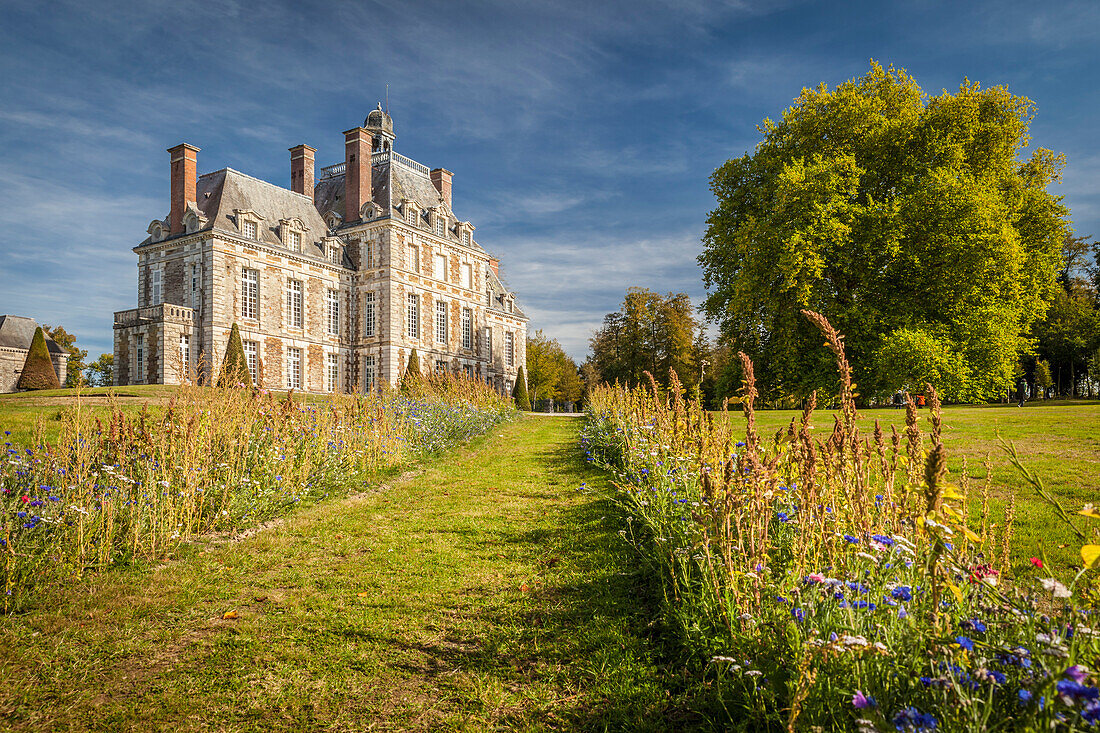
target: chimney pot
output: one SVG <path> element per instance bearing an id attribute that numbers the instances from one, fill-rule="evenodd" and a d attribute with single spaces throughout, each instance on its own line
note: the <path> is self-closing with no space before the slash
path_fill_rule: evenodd
<path id="1" fill-rule="evenodd" d="M 171 235 L 184 233 L 183 218 L 189 204 L 197 203 L 196 192 L 197 170 L 197 154 L 201 149 L 185 142 L 166 150 L 170 153 L 171 167 L 171 205 L 169 222 Z"/>

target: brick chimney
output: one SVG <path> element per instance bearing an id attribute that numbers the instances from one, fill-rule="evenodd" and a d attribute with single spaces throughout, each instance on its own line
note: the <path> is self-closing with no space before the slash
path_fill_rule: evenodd
<path id="1" fill-rule="evenodd" d="M 171 188 L 170 235 L 176 235 L 184 232 L 183 217 L 188 205 L 196 202 L 197 154 L 201 149 L 186 143 L 182 143 L 167 150 L 171 157 Z"/>
<path id="2" fill-rule="evenodd" d="M 345 223 L 360 220 L 360 210 L 364 203 L 371 200 L 371 151 L 372 143 L 371 136 L 365 128 L 357 127 L 345 132 Z"/>
<path id="3" fill-rule="evenodd" d="M 452 208 L 452 185 L 453 173 L 443 168 L 437 168 L 430 172 L 431 181 L 446 203 L 448 209 Z"/>
<path id="4" fill-rule="evenodd" d="M 289 149 L 291 156 L 291 190 L 313 199 L 314 195 L 314 174 L 315 160 L 314 155 L 316 150 L 308 145 L 300 144 Z"/>
<path id="5" fill-rule="evenodd" d="M 489 260 L 489 264 L 491 269 L 495 275 L 499 278 L 499 264 L 500 262 L 498 258 L 490 256 Z"/>

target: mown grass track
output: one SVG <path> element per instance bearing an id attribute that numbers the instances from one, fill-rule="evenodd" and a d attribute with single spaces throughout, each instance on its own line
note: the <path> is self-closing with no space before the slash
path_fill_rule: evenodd
<path id="1" fill-rule="evenodd" d="M 321 503 L 240 542 L 208 541 L 188 545 L 165 564 L 109 572 L 44 592 L 40 604 L 25 614 L 0 618 L 0 724 L 18 730 L 580 730 L 706 727 L 706 722 L 673 696 L 679 676 L 666 671 L 653 641 L 648 590 L 598 495 L 578 490 L 582 483 L 597 489 L 607 478 L 587 466 L 576 451 L 576 418 L 527 418 L 505 425 L 413 472 L 345 500 Z"/>

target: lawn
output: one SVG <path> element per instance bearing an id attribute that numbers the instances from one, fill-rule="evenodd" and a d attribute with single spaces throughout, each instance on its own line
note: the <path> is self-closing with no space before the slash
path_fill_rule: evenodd
<path id="1" fill-rule="evenodd" d="M 610 489 L 605 474 L 586 465 L 576 449 L 576 418 L 531 417 L 503 426 L 384 486 L 364 486 L 361 494 L 300 510 L 278 525 L 238 542 L 208 539 L 184 546 L 164 563 L 107 572 L 46 592 L 31 612 L 0 618 L 0 719 L 13 729 L 200 730 L 596 730 L 600 729 L 663 730 L 706 725 L 675 692 L 685 686 L 650 639 L 652 611 L 640 570 L 597 491 Z"/>
<path id="2" fill-rule="evenodd" d="M 1055 567 L 1064 568 L 1081 562 L 1077 549 L 1081 544 L 1047 504 L 1041 501 L 1009 461 L 999 442 L 999 437 L 1015 444 L 1025 465 L 1040 476 L 1050 491 L 1074 512 L 1087 502 L 1100 503 L 1100 402 L 1076 402 L 1056 404 L 1030 403 L 1022 409 L 1015 406 L 945 407 L 943 413 L 945 447 L 948 451 L 949 469 L 958 482 L 965 459 L 973 497 L 985 475 L 986 457 L 992 465 L 993 489 L 992 513 L 994 522 L 1003 523 L 1008 499 L 1015 494 L 1017 503 L 1012 555 L 1020 564 L 1044 552 Z M 870 434 L 877 419 L 888 433 L 891 423 L 904 429 L 904 411 L 892 409 L 870 409 L 861 411 L 865 431 Z M 757 411 L 757 420 L 763 435 L 786 427 L 792 418 L 801 417 L 798 411 Z M 817 437 L 825 437 L 832 428 L 832 415 L 818 412 L 815 420 Z M 1087 528 L 1090 521 L 1080 516 L 1080 527 Z M 732 420 L 741 420 L 741 412 L 730 413 Z M 927 410 L 922 421 L 927 429 Z"/>

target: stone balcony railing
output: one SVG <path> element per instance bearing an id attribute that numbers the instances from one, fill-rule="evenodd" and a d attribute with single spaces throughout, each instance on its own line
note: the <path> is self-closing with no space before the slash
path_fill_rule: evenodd
<path id="1" fill-rule="evenodd" d="M 115 312 L 114 317 L 114 328 L 123 328 L 161 322 L 169 322 L 184 325 L 190 325 L 193 321 L 193 308 L 166 303 Z"/>

